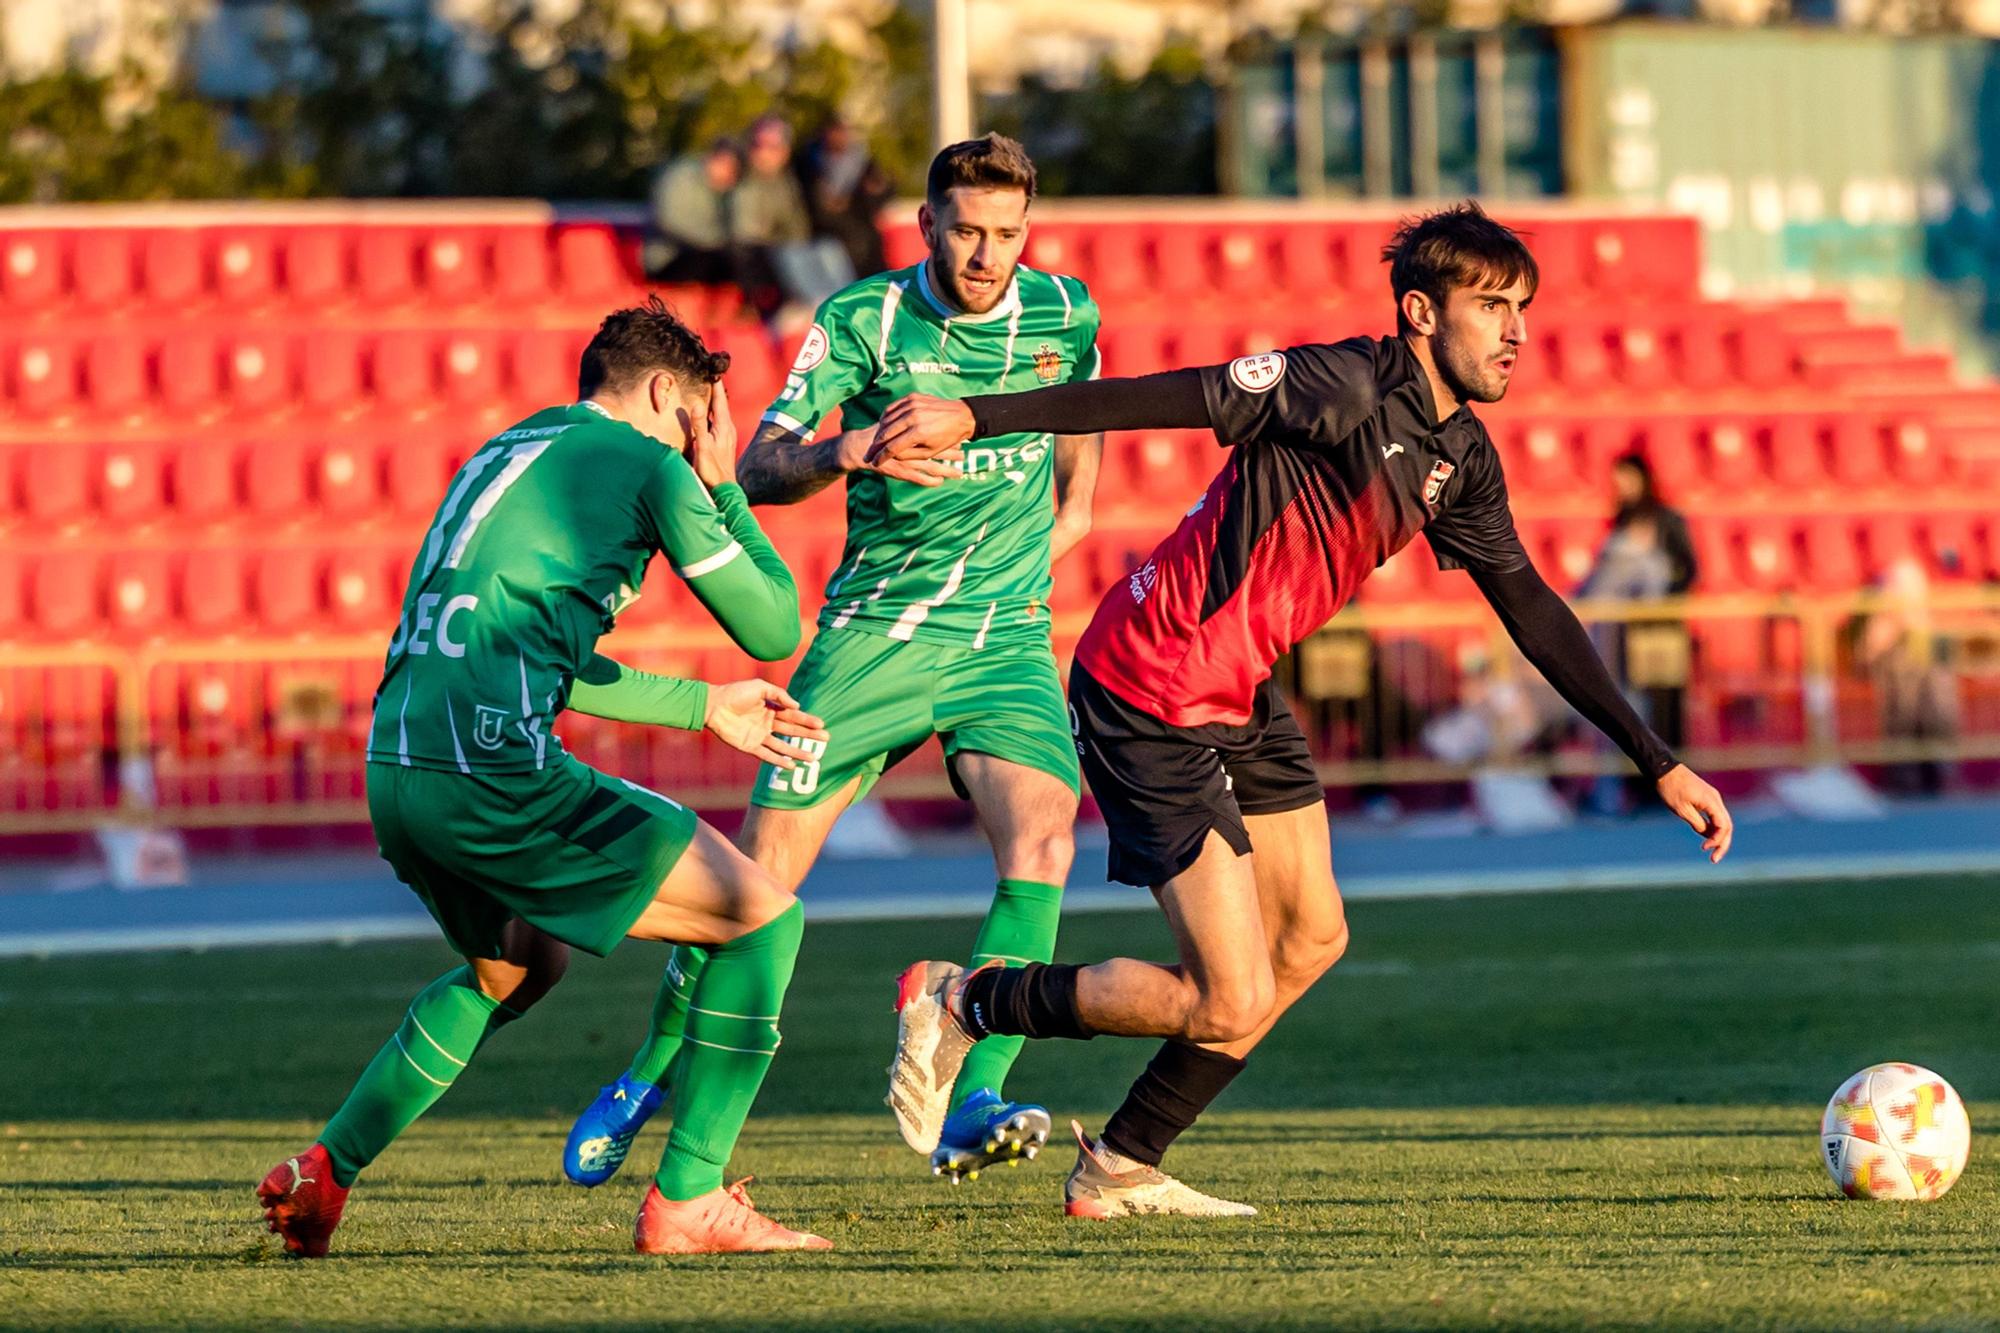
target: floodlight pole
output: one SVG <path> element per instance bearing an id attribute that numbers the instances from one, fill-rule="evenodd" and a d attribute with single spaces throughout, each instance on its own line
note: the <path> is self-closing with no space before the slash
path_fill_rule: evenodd
<path id="1" fill-rule="evenodd" d="M 972 135 L 967 9 L 967 0 L 933 0 L 932 55 L 934 101 L 934 148 L 969 139 Z"/>

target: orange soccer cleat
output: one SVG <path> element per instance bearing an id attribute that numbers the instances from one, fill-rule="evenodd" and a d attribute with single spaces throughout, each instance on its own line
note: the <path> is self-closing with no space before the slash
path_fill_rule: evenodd
<path id="1" fill-rule="evenodd" d="M 332 1233 L 339 1224 L 350 1189 L 335 1183 L 329 1157 L 323 1145 L 315 1143 L 309 1150 L 275 1165 L 256 1189 L 269 1230 L 281 1236 L 287 1253 L 302 1258 L 324 1258 L 327 1254 Z"/>
<path id="2" fill-rule="evenodd" d="M 757 1212 L 745 1188 L 747 1179 L 687 1201 L 668 1201 L 654 1184 L 644 1201 L 635 1226 L 635 1250 L 644 1254 L 748 1253 L 787 1250 L 830 1250 L 833 1243 L 813 1233 L 793 1231 Z"/>

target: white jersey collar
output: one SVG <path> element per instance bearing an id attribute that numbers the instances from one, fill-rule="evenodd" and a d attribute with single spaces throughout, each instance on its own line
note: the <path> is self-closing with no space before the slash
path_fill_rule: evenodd
<path id="1" fill-rule="evenodd" d="M 971 314 L 957 311 L 934 291 L 929 275 L 930 262 L 927 258 L 918 265 L 917 284 L 923 297 L 936 313 L 950 323 L 965 324 L 982 324 L 1006 319 L 1021 309 L 1019 267 L 1016 271 L 1002 300 L 990 311 L 980 314 Z"/>

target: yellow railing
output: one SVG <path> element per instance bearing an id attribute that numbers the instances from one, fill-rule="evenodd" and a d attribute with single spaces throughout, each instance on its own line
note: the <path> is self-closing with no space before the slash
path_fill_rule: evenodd
<path id="1" fill-rule="evenodd" d="M 112 822 L 182 826 L 331 823 L 363 820 L 362 755 L 383 642 L 372 636 L 0 649 L 0 833 L 79 831 Z M 1932 765 L 2000 758 L 2000 589 L 1934 590 L 1920 611 L 1874 593 L 1834 598 L 1695 597 L 1650 603 L 1578 603 L 1578 612 L 1629 669 L 1637 696 L 1693 765 L 1708 770 L 1783 768 L 1837 759 L 1859 764 Z M 1555 774 L 1621 773 L 1625 760 L 1598 742 L 1528 672 L 1483 604 L 1351 606 L 1278 667 L 1331 785 L 1453 781 L 1490 764 Z M 703 737 L 569 716 L 558 727 L 579 757 L 711 810 L 741 806 L 754 772 L 750 761 Z M 789 675 L 791 665 L 761 666 L 745 659 L 712 627 L 621 630 L 610 650 L 651 670 L 720 678 Z M 893 772 L 880 790 L 889 797 L 944 797 L 950 790 L 933 746 Z M 1065 617 L 1055 625 L 1065 656 L 1084 619 Z"/>

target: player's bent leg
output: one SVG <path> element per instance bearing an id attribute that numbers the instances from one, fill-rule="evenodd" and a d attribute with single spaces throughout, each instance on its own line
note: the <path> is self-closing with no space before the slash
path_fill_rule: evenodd
<path id="1" fill-rule="evenodd" d="M 1332 869 L 1329 831 L 1323 803 L 1273 814 L 1246 814 L 1245 822 L 1258 852 L 1254 860 L 1257 891 L 1271 953 L 1275 998 L 1271 1010 L 1256 1030 L 1237 1040 L 1215 1046 L 1218 1051 L 1241 1058 L 1248 1055 L 1290 1007 L 1342 957 L 1350 940 L 1343 905 Z"/>
<path id="2" fill-rule="evenodd" d="M 287 1253 L 302 1257 L 324 1257 L 356 1176 L 443 1094 L 493 1033 L 528 1009 L 558 983 L 567 965 L 568 947 L 518 919 L 505 926 L 501 958 L 475 959 L 432 982 L 410 1005 L 399 1028 L 377 1054 L 310 1149 L 275 1166 L 257 1187 L 268 1229 L 282 1237 Z"/>
<path id="3" fill-rule="evenodd" d="M 694 840 L 631 930 L 633 937 L 674 940 L 706 946 L 710 955 L 690 998 L 679 1076 L 672 1090 L 674 1125 L 664 1156 L 635 1224 L 635 1248 L 644 1253 L 712 1253 L 831 1247 L 822 1238 L 783 1227 L 755 1211 L 741 1185 L 725 1190 L 723 1172 L 779 1043 L 778 1022 L 802 935 L 802 912 L 794 896 L 707 825 L 699 825 Z"/>
<path id="4" fill-rule="evenodd" d="M 1071 783 L 1042 769 L 981 752 L 960 750 L 954 757 L 954 772 L 969 796 L 993 848 L 998 878 L 994 900 L 976 936 L 969 965 L 976 968 L 992 961 L 1009 967 L 1052 960 L 1059 922 L 1062 890 L 1074 853 L 1073 831 L 1079 799 Z M 1005 1080 L 1026 1039 L 998 1036 L 977 1044 L 968 1056 L 954 1088 L 952 1106 L 931 1159 L 932 1173 L 959 1184 L 999 1161 L 1014 1165 L 1037 1157 L 1052 1130 L 1052 1120 L 1044 1105 L 1005 1099 Z"/>
<path id="5" fill-rule="evenodd" d="M 574 1123 L 564 1149 L 563 1172 L 571 1182 L 591 1188 L 610 1179 L 622 1165 L 638 1132 L 663 1104 L 682 1049 L 691 998 L 709 958 L 708 950 L 693 944 L 677 944 L 672 951 L 653 1004 L 646 1037 L 626 1071 L 605 1087 Z M 795 893 L 834 824 L 861 785 L 858 777 L 817 805 L 801 809 L 777 809 L 751 804 L 736 842 L 737 848 L 767 871 L 785 891 Z"/>

